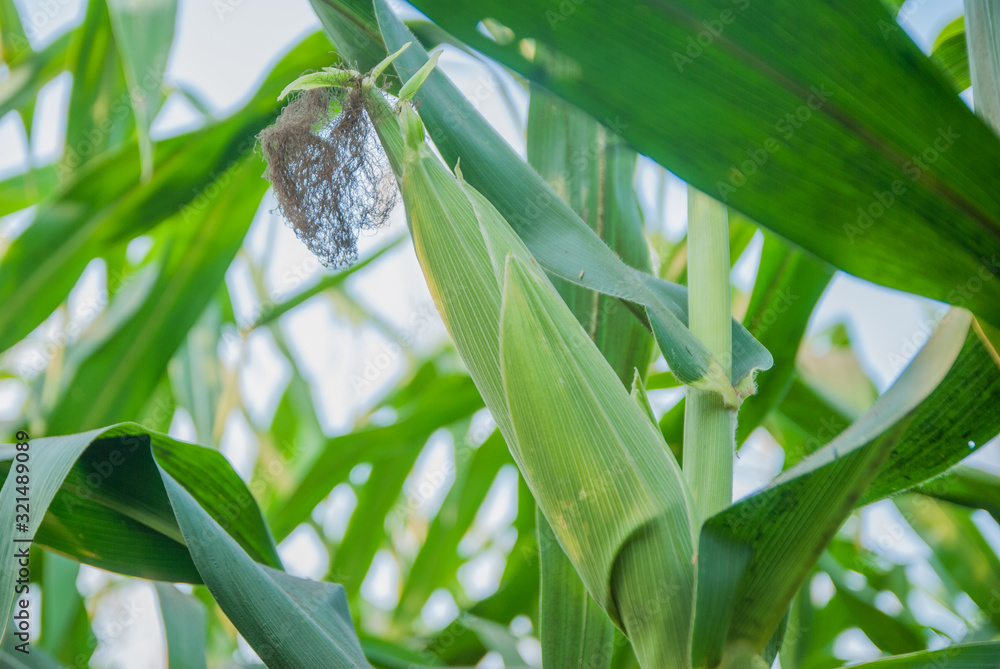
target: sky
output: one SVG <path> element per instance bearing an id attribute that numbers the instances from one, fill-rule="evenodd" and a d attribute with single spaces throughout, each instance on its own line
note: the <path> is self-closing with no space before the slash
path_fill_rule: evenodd
<path id="1" fill-rule="evenodd" d="M 282 319 L 282 332 L 313 386 L 317 411 L 327 435 L 349 431 L 359 412 L 404 375 L 411 358 L 435 350 L 446 338 L 409 243 L 403 243 L 349 283 L 350 294 L 410 345 L 401 350 L 379 328 L 359 325 L 333 300 L 314 300 Z M 320 26 L 306 0 L 181 0 L 174 44 L 166 75 L 167 85 L 193 95 L 218 118 L 239 109 L 279 57 Z M 889 385 L 946 307 L 838 273 L 810 321 L 810 334 L 846 321 L 864 368 L 882 392 Z M 156 607 L 149 586 L 138 584 L 116 589 L 101 608 L 96 628 L 123 630 L 103 643 L 95 666 L 123 667 L 164 665 Z M 450 48 L 439 64 L 521 156 L 528 97 L 508 76 Z M 277 302 L 315 282 L 323 269 L 272 211 L 275 202 L 267 196 L 244 244 L 248 258 L 266 262 L 269 296 Z M 21 125 L 10 116 L 0 120 L 0 178 L 56 159 L 64 131 L 69 75 L 65 74 L 44 89 L 36 114 L 34 143 L 28 148 Z M 290 375 L 268 332 L 255 332 L 245 343 L 229 338 L 219 352 L 228 365 L 241 365 L 240 388 L 251 422 L 267 425 Z M 486 596 L 495 588 L 503 565 L 502 548 L 512 540 L 508 529 L 516 503 L 516 476 L 512 469 L 500 475 L 466 548 L 492 543 L 490 548 L 468 566 L 460 578 L 470 595 Z M 17 0 L 34 46 L 43 46 L 82 18 L 83 7 L 75 0 Z M 454 449 L 446 434 L 437 434 L 423 450 L 407 489 L 429 479 L 438 483 L 416 503 L 417 513 L 431 516 L 451 484 L 447 474 Z M 939 30 L 962 13 L 961 0 L 910 0 L 900 13 L 902 25 L 927 52 Z M 780 469 L 781 451 L 766 438 L 752 439 L 737 466 L 736 497 L 750 493 Z M 312 528 L 300 528 L 279 548 L 291 573 L 317 578 L 324 574 L 329 560 Z M 244 478 L 250 476 L 258 447 L 251 427 L 241 415 L 233 414 L 228 421 L 221 449 Z M 381 551 L 361 592 L 377 608 L 392 608 L 399 572 L 390 553 Z M 205 121 L 182 95 L 170 95 L 153 126 L 153 138 L 164 138 L 196 127 Z M 672 178 L 663 217 L 647 216 L 647 228 L 676 239 L 684 232 L 687 196 L 683 182 Z M 354 502 L 350 486 L 340 485 L 314 516 L 334 536 L 343 532 Z M 239 258 L 226 276 L 238 318 L 249 319 L 256 309 L 245 258 Z M 400 206 L 387 229 L 360 241 L 361 257 L 406 231 Z M 872 537 L 898 522 L 892 505 L 875 505 L 861 517 Z M 443 626 L 458 611 L 449 595 L 438 593 L 424 613 L 428 626 Z M 759 238 L 749 248 L 733 273 L 735 284 L 751 286 L 760 252 Z M 70 317 L 101 285 L 97 266 L 91 268 L 71 297 Z M 108 575 L 85 567 L 78 585 L 83 593 L 96 593 L 108 584 Z M 649 187 L 655 171 L 646 160 L 636 176 L 647 212 L 655 212 Z M 193 422 L 181 410 L 170 429 L 174 436 L 194 440 Z M 844 640 L 843 656 L 860 659 L 871 652 L 863 637 Z M 0 235 L 9 239 L 27 222 L 27 216 L 0 218 Z M 898 550 L 918 568 L 922 544 L 908 536 Z M 652 398 L 662 410 L 678 400 L 676 391 L 658 391 Z M 977 459 L 998 472 L 995 445 Z M 536 659 L 537 650 L 526 640 L 525 659 Z M 821 600 L 829 584 L 814 584 L 814 595 Z M 368 372 L 373 381 L 359 390 L 356 380 Z M 359 482 L 368 475 L 363 466 L 351 474 Z M 129 252 L 142 254 L 144 241 L 138 240 Z M 933 621 L 944 628 L 955 623 L 939 616 Z M 993 525 L 990 536 L 1000 547 L 1000 532 Z"/>

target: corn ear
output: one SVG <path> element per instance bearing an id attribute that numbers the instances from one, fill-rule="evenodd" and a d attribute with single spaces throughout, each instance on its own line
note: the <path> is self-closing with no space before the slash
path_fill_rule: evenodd
<path id="1" fill-rule="evenodd" d="M 692 613 L 695 532 L 700 522 L 681 473 L 656 428 L 632 399 L 519 238 L 487 199 L 446 168 L 425 146 L 419 118 L 404 103 L 400 118 L 407 146 L 401 188 L 417 255 L 439 312 L 547 521 L 593 598 L 629 636 L 644 667 L 688 667 Z"/>

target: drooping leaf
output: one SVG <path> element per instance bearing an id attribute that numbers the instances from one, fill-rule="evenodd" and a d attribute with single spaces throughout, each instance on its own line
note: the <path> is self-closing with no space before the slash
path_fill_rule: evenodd
<path id="1" fill-rule="evenodd" d="M 879 1 L 861 2 L 846 11 L 835 3 L 730 3 L 696 0 L 652 6 L 601 0 L 568 6 L 557 0 L 462 2 L 416 0 L 414 5 L 451 34 L 599 118 L 617 124 L 625 140 L 697 188 L 720 199 L 840 269 L 881 284 L 966 307 L 996 325 L 1000 321 L 1000 175 L 991 167 L 1000 161 L 1000 139 L 969 111 L 934 64 L 922 53 Z M 571 59 L 577 65 L 569 77 L 529 58 L 541 46 Z M 509 28 L 514 37 L 500 44 L 478 31 L 477 24 L 487 17 Z M 976 279 L 983 287 L 965 298 L 956 288 Z M 909 109 L 904 125 L 890 109 Z M 469 172 L 470 183 L 484 186 Z M 451 153 L 435 139 L 445 156 Z"/>
<path id="2" fill-rule="evenodd" d="M 17 492 L 17 453 L 30 454 L 32 503 L 27 529 L 6 525 L 0 532 L 0 556 L 6 560 L 0 574 L 7 592 L 12 593 L 17 574 L 16 550 L 31 540 L 103 567 L 162 580 L 167 579 L 206 583 L 224 612 L 259 655 L 274 667 L 328 666 L 337 667 L 368 667 L 355 636 L 341 587 L 296 579 L 273 567 L 281 567 L 271 535 L 251 494 L 219 452 L 187 444 L 128 423 L 74 435 L 31 440 L 28 451 L 4 446 L 4 455 L 13 461 L 0 494 L 0 508 L 13 512 Z M 134 527 L 142 527 L 177 545 L 176 552 L 148 545 Z M 114 522 L 102 524 L 88 511 L 99 507 L 115 513 Z M 11 614 L 9 602 L 3 609 L 5 618 Z M 80 495 L 81 484 L 88 494 Z"/>
<path id="3" fill-rule="evenodd" d="M 950 381 L 960 384 L 969 370 L 954 365 L 967 339 L 971 315 L 955 310 L 945 319 L 926 346 L 885 395 L 868 412 L 827 445 L 775 479 L 768 487 L 707 520 L 702 529 L 698 558 L 698 611 L 693 644 L 694 660 L 711 667 L 721 663 L 726 652 L 762 651 L 795 593 L 822 550 L 893 451 L 897 455 L 905 437 L 915 444 L 934 443 L 941 435 L 920 430 L 921 422 L 941 409 L 942 401 L 937 392 L 946 392 Z"/>

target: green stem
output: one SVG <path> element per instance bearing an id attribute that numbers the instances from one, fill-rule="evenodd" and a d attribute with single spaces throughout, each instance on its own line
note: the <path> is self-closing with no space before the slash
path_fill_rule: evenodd
<path id="1" fill-rule="evenodd" d="M 691 331 L 720 362 L 727 376 L 731 374 L 731 305 L 729 235 L 726 206 L 689 186 L 688 193 L 688 246 L 689 326 Z M 730 506 L 732 500 L 735 442 L 736 410 L 727 408 L 720 393 L 687 388 L 683 450 L 683 470 L 704 519 Z"/>
<path id="2" fill-rule="evenodd" d="M 1000 9 L 995 0 L 965 0 L 965 20 L 970 70 L 976 112 L 993 127 L 994 131 L 1000 134 Z"/>

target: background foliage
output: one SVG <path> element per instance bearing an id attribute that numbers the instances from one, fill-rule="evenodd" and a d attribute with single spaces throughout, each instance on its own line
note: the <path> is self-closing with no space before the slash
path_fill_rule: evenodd
<path id="1" fill-rule="evenodd" d="M 278 93 L 294 78 L 339 56 L 365 70 L 383 58 L 386 48 L 373 5 L 358 0 L 312 2 L 324 30 L 303 38 L 261 74 L 254 94 L 218 117 L 193 93 L 164 80 L 174 38 L 177 4 L 90 0 L 80 23 L 39 43 L 36 13 L 0 0 L 0 116 L 37 142 L 36 106 L 45 86 L 69 73 L 64 136 L 55 161 L 32 163 L 0 180 L 3 250 L 0 262 L 0 331 L 6 431 L 29 430 L 36 454 L 55 444 L 61 456 L 35 462 L 52 477 L 36 484 L 32 570 L 38 635 L 30 666 L 132 666 L 131 628 L 166 640 L 159 667 L 312 666 L 331 657 L 383 667 L 538 664 L 540 631 L 559 624 L 559 604 L 578 608 L 609 649 L 603 666 L 636 666 L 630 649 L 552 550 L 554 540 L 431 307 L 394 322 L 362 298 L 391 264 L 413 263 L 409 239 L 398 222 L 374 240 L 362 240 L 362 262 L 337 274 L 303 261 L 279 288 L 270 250 L 285 231 L 273 217 L 254 137 L 279 113 Z M 458 96 L 438 74 L 423 89 L 422 115 L 437 149 L 516 226 L 522 218 L 582 219 L 628 266 L 685 284 L 687 240 L 661 226 L 675 174 L 730 205 L 731 262 L 758 267 L 734 292 L 734 315 L 775 358 L 740 412 L 741 467 L 760 466 L 757 485 L 782 471 L 811 471 L 808 458 L 871 408 L 879 394 L 849 325 L 808 329 L 835 270 L 971 310 L 949 375 L 885 395 L 907 410 L 892 420 L 893 442 L 842 437 L 874 466 L 848 488 L 803 479 L 850 516 L 828 545 L 801 529 L 804 585 L 776 595 L 794 599 L 780 655 L 782 666 L 811 668 L 995 639 L 1000 635 L 1000 480 L 979 464 L 956 464 L 1000 432 L 997 330 L 999 323 L 1000 140 L 957 97 L 971 85 L 962 18 L 944 28 L 927 59 L 892 17 L 898 7 L 871 0 L 846 11 L 832 3 L 677 2 L 638 21 L 623 3 L 420 2 L 413 4 L 428 17 L 407 22 L 422 44 L 485 63 L 494 97 L 517 108 L 527 91 L 526 160 L 559 198 L 526 200 L 537 178 L 505 167 L 521 163 L 478 117 L 454 115 Z M 660 430 L 679 458 L 684 405 L 648 334 L 617 300 L 559 279 L 556 286 L 623 382 L 655 362 L 645 382 Z M 352 406 L 332 428 L 313 361 L 301 352 L 294 318 L 317 304 L 332 305 L 341 327 L 378 334 L 341 373 Z M 183 100 L 197 119 L 188 130 L 157 134 L 155 120 L 170 99 Z M 254 385 L 257 347 L 267 346 L 286 372 L 265 394 Z M 555 595 L 538 591 L 542 567 L 568 575 Z M 930 326 L 907 341 L 894 372 L 926 342 Z M 300 573 L 296 552 L 305 544 L 322 559 Z M 763 599 L 744 619 L 782 613 Z M 727 539 L 734 524 L 720 514 L 710 527 Z M 265 602 L 270 618 L 246 609 L 248 595 Z M 132 577 L 162 580 L 139 596 Z M 253 250 L 253 230 L 263 230 L 265 253 Z M 274 395 L 273 409 L 256 410 L 259 395 Z M 15 666 L 6 635 L 0 664 Z M 105 576 L 80 562 L 130 576 Z M 749 502 L 731 514 L 757 513 Z"/>

